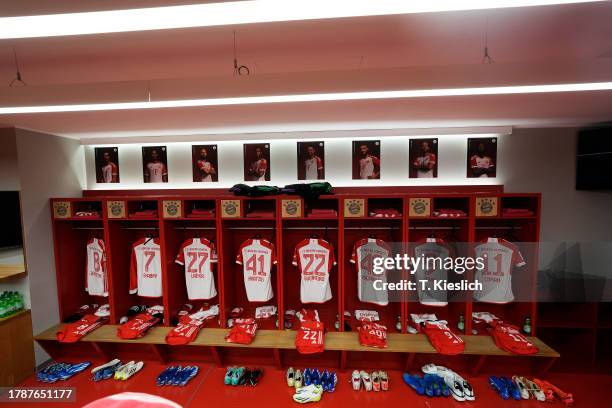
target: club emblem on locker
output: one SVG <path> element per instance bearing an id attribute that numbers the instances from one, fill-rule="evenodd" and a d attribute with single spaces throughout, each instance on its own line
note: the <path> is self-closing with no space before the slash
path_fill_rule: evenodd
<path id="1" fill-rule="evenodd" d="M 235 218 L 240 217 L 240 200 L 221 200 L 222 216 L 224 218 Z"/>
<path id="2" fill-rule="evenodd" d="M 497 197 L 477 197 L 476 200 L 476 216 L 497 216 L 498 210 L 497 201 Z"/>
<path id="3" fill-rule="evenodd" d="M 164 218 L 177 218 L 181 217 L 182 211 L 181 204 L 181 200 L 164 200 L 163 202 Z"/>
<path id="4" fill-rule="evenodd" d="M 107 208 L 108 218 L 125 218 L 126 215 L 125 210 L 125 202 L 123 201 L 109 201 L 107 204 Z"/>
<path id="5" fill-rule="evenodd" d="M 294 218 L 302 216 L 302 204 L 300 200 L 282 200 L 282 218 Z"/>
<path id="6" fill-rule="evenodd" d="M 351 199 L 345 200 L 344 209 L 344 217 L 363 217 L 365 213 L 365 203 L 364 199 Z"/>
<path id="7" fill-rule="evenodd" d="M 71 215 L 71 203 L 67 201 L 58 201 L 53 203 L 54 214 L 54 218 L 69 218 Z"/>
<path id="8" fill-rule="evenodd" d="M 431 215 L 431 198 L 409 198 L 409 216 L 416 217 L 427 217 Z"/>

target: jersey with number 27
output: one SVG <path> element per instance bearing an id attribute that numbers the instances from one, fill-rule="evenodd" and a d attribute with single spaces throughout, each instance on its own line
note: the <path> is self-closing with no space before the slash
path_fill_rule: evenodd
<path id="1" fill-rule="evenodd" d="M 130 271 L 130 293 L 145 297 L 162 297 L 162 275 L 160 246 L 158 238 L 143 238 L 133 244 Z"/>
<path id="2" fill-rule="evenodd" d="M 331 288 L 329 282 L 330 272 L 333 266 L 336 265 L 333 246 L 326 240 L 312 238 L 303 240 L 296 245 L 292 262 L 301 271 L 301 283 L 300 294 L 302 303 L 322 303 L 326 302 L 332 298 Z"/>
<path id="3" fill-rule="evenodd" d="M 270 242 L 266 240 L 254 239 L 249 239 L 242 243 L 235 262 L 243 266 L 244 283 L 247 296 L 249 302 L 265 302 L 269 300 L 273 297 L 273 292 L 271 282 L 271 273 L 272 267 L 276 262 L 274 245 Z"/>
<path id="4" fill-rule="evenodd" d="M 207 300 L 216 296 L 217 292 L 215 286 L 215 281 L 212 269 L 213 263 L 217 263 L 217 258 L 214 244 L 205 238 L 193 238 L 187 240 L 182 244 L 175 261 L 176 263 L 185 267 L 185 278 L 188 298 L 191 300 Z"/>

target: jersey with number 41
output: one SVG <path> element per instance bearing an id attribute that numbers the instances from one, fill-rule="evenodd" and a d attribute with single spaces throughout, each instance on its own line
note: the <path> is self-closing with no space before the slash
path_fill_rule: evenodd
<path id="1" fill-rule="evenodd" d="M 271 270 L 273 265 L 277 263 L 276 259 L 274 246 L 271 242 L 261 239 L 249 239 L 242 243 L 237 256 L 236 263 L 243 266 L 244 281 L 247 297 L 250 302 L 265 302 L 269 300 L 273 297 L 273 292 L 271 282 Z"/>
<path id="2" fill-rule="evenodd" d="M 133 244 L 130 271 L 130 293 L 145 297 L 162 297 L 162 275 L 160 245 L 158 238 L 143 238 Z"/>
<path id="3" fill-rule="evenodd" d="M 321 239 L 312 238 L 303 240 L 296 245 L 292 262 L 301 271 L 301 287 L 300 294 L 302 303 L 322 303 L 326 302 L 332 298 L 331 288 L 329 282 L 330 272 L 332 268 L 336 263 L 334 255 L 334 247 L 328 242 Z"/>
<path id="4" fill-rule="evenodd" d="M 216 296 L 217 292 L 215 286 L 215 281 L 212 269 L 213 263 L 217 263 L 217 258 L 214 244 L 206 238 L 194 238 L 187 240 L 182 244 L 175 261 L 176 263 L 185 267 L 185 276 L 188 298 L 191 300 L 207 300 Z"/>

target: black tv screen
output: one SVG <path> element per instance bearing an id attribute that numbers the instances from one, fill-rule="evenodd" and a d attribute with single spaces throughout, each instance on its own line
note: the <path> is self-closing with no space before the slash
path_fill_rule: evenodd
<path id="1" fill-rule="evenodd" d="M 0 192 L 0 248 L 11 247 L 22 247 L 22 242 L 21 211 L 20 205 L 19 192 L 13 191 L 8 192 Z"/>
<path id="2" fill-rule="evenodd" d="M 578 134 L 576 169 L 576 190 L 607 190 L 612 189 L 612 126 L 609 125 L 581 130 Z"/>

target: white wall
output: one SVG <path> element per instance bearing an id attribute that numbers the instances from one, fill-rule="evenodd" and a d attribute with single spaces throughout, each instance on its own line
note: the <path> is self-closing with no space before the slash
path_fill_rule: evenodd
<path id="1" fill-rule="evenodd" d="M 58 300 L 57 293 L 51 221 L 49 205 L 49 197 L 80 197 L 85 184 L 84 180 L 85 176 L 83 150 L 78 141 L 24 130 L 16 129 L 16 139 L 21 190 L 24 236 L 32 312 L 33 330 L 35 334 L 42 331 L 59 322 Z M 37 365 L 49 358 L 40 347 L 35 346 Z"/>
<path id="2" fill-rule="evenodd" d="M 297 139 L 222 141 L 213 141 L 164 143 L 161 137 L 159 143 L 119 144 L 120 184 L 96 184 L 94 145 L 85 145 L 87 184 L 89 189 L 115 189 L 226 188 L 238 183 L 243 183 L 243 144 L 261 142 L 270 143 L 271 163 L 271 182 L 264 183 L 281 186 L 297 182 Z M 423 137 L 439 137 L 439 166 L 437 179 L 408 179 L 409 147 L 409 139 L 418 136 L 386 136 L 382 132 L 379 137 L 357 138 L 301 139 L 298 141 L 311 140 L 325 140 L 325 177 L 333 186 L 379 186 L 424 185 L 491 184 L 503 184 L 505 177 L 503 162 L 495 179 L 467 179 L 466 172 L 467 137 L 482 137 L 486 135 L 447 135 Z M 381 139 L 381 180 L 352 180 L 352 140 L 378 140 Z M 195 144 L 218 144 L 219 183 L 194 183 L 192 179 L 191 148 Z M 142 159 L 142 145 L 166 145 L 168 150 L 169 183 L 147 184 L 143 182 Z M 503 144 L 510 135 L 488 135 L 498 138 L 499 150 L 503 149 Z"/>

